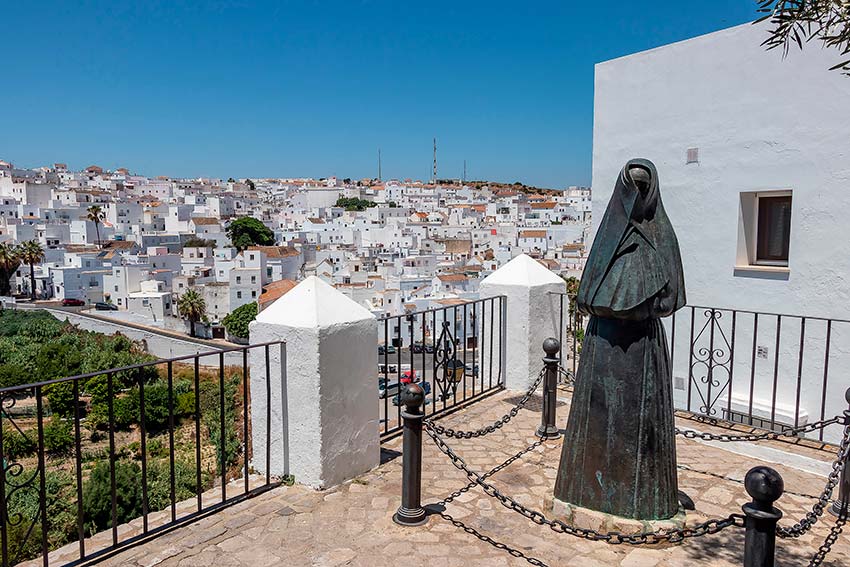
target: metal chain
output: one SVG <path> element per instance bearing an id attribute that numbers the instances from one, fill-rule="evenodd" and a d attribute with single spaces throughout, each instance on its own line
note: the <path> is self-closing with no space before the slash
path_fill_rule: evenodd
<path id="1" fill-rule="evenodd" d="M 675 433 L 689 439 L 697 439 L 709 441 L 734 442 L 745 441 L 775 440 L 781 437 L 797 437 L 798 434 L 811 432 L 820 429 L 842 422 L 844 418 L 836 416 L 830 419 L 818 421 L 807 425 L 789 429 L 782 432 L 777 432 L 767 431 L 763 433 L 755 434 L 716 434 L 676 428 Z"/>
<path id="2" fill-rule="evenodd" d="M 541 438 L 536 441 L 512 456 L 503 462 L 481 476 L 482 479 L 486 479 L 503 470 L 526 454 L 537 448 L 545 442 L 546 438 Z M 464 487 L 457 490 L 438 503 L 442 505 L 448 504 L 461 495 L 467 492 L 477 484 L 476 482 L 470 482 Z"/>
<path id="3" fill-rule="evenodd" d="M 741 484 L 745 484 L 745 479 L 730 476 L 709 471 L 701 470 L 695 468 L 689 465 L 678 463 L 677 466 L 678 469 L 712 477 L 715 478 Z M 816 500 L 820 497 L 814 495 L 785 489 L 782 495 L 791 495 L 814 500 Z M 831 505 L 832 501 L 829 502 Z"/>
<path id="4" fill-rule="evenodd" d="M 444 427 L 433 422 L 431 418 L 424 420 L 425 425 L 432 428 L 440 435 L 461 439 L 468 439 L 481 437 L 498 430 L 511 421 L 527 403 L 533 394 L 538 388 L 542 381 L 546 371 L 544 367 L 540 372 L 534 383 L 515 406 L 506 414 L 498 420 L 491 424 L 473 431 L 455 430 L 451 428 Z"/>
<path id="5" fill-rule="evenodd" d="M 813 506 L 811 511 L 807 512 L 805 516 L 792 526 L 788 527 L 777 526 L 776 531 L 777 535 L 782 538 L 797 538 L 809 531 L 823 513 L 824 509 L 829 505 L 832 494 L 839 481 L 845 463 L 850 453 L 850 425 L 845 427 L 844 434 L 836 459 L 832 464 L 832 470 L 828 476 L 826 484 L 817 501 Z"/>
<path id="6" fill-rule="evenodd" d="M 809 567 L 816 567 L 820 565 L 831 550 L 838 537 L 842 533 L 842 529 L 847 520 L 846 509 L 839 516 L 824 541 L 820 546 L 817 552 L 812 558 L 809 563 Z"/>
<path id="7" fill-rule="evenodd" d="M 563 380 L 559 380 L 559 384 L 567 385 L 567 386 L 575 384 L 575 377 L 573 372 L 564 368 L 559 366 L 558 369 L 559 376 Z"/>
<path id="8" fill-rule="evenodd" d="M 690 528 L 673 529 L 656 532 L 636 534 L 626 534 L 619 532 L 602 533 L 595 530 L 571 526 L 560 520 L 547 518 L 543 513 L 529 508 L 509 496 L 503 494 L 476 472 L 468 468 L 464 460 L 452 450 L 440 436 L 433 423 L 425 422 L 425 431 L 435 443 L 440 451 L 446 455 L 457 469 L 465 473 L 469 481 L 481 487 L 487 495 L 496 499 L 505 507 L 515 511 L 538 525 L 545 525 L 557 533 L 561 533 L 593 541 L 602 541 L 609 544 L 648 545 L 664 542 L 677 542 L 690 538 L 716 533 L 728 527 L 744 527 L 744 516 L 740 514 L 730 514 L 727 518 L 709 520 Z"/>

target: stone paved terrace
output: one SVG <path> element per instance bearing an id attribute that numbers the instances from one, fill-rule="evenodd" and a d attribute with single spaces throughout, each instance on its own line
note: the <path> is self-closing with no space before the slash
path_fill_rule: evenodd
<path id="1" fill-rule="evenodd" d="M 743 530 L 735 528 L 682 543 L 637 547 L 585 541 L 552 532 L 507 509 L 475 487 L 448 504 L 443 515 L 432 515 L 425 527 L 401 528 L 390 520 L 399 502 L 401 472 L 400 437 L 384 444 L 385 461 L 381 466 L 335 489 L 319 492 L 296 485 L 275 489 L 103 560 L 101 566 L 173 567 L 360 566 L 364 567 L 437 565 L 448 566 L 578 565 L 583 567 L 720 566 L 742 565 Z M 688 523 L 738 512 L 748 499 L 741 481 L 749 468 L 764 463 L 781 471 L 787 491 L 776 505 L 784 512 L 783 526 L 804 515 L 825 483 L 825 475 L 806 472 L 781 464 L 795 460 L 789 454 L 822 461 L 824 470 L 832 459 L 829 451 L 805 444 L 762 442 L 769 461 L 739 454 L 754 451 L 752 443 L 730 452 L 711 443 L 678 438 L 679 487 L 695 500 L 696 512 L 688 512 Z M 560 452 L 561 440 L 543 443 L 490 478 L 495 485 L 524 504 L 548 513 Z M 533 434 L 541 416 L 539 395 L 513 421 L 500 430 L 482 438 L 449 442 L 474 470 L 485 472 L 537 441 Z M 434 504 L 468 483 L 426 436 L 423 461 L 423 504 Z M 443 424 L 461 428 L 476 428 L 504 414 L 519 397 L 514 393 L 502 392 L 441 420 Z M 777 540 L 777 566 L 806 565 L 829 530 L 833 517 L 827 514 L 811 533 L 796 540 Z M 843 535 L 823 565 L 850 565 L 850 541 Z M 678 425 L 708 431 L 720 429 L 680 418 Z M 559 424 L 566 419 L 569 399 L 561 397 Z"/>

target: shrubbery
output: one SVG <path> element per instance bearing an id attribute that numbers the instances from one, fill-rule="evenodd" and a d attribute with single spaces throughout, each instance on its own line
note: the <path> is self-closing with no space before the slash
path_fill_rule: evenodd
<path id="1" fill-rule="evenodd" d="M 44 449 L 50 453 L 59 454 L 67 452 L 74 444 L 74 436 L 70 422 L 64 421 L 54 416 L 44 427 Z"/>
<path id="2" fill-rule="evenodd" d="M 249 339 L 249 323 L 256 319 L 258 311 L 258 307 L 257 303 L 251 302 L 239 307 L 225 317 L 222 322 L 228 333 L 236 337 Z"/>
<path id="3" fill-rule="evenodd" d="M 37 443 L 33 437 L 21 432 L 15 427 L 4 424 L 3 431 L 3 438 L 4 458 L 9 461 L 13 461 L 34 454 L 37 448 Z"/>
<path id="4" fill-rule="evenodd" d="M 38 475 L 37 469 L 19 469 L 11 467 L 7 470 L 7 480 L 22 487 L 14 492 L 7 490 L 8 519 L 7 528 L 8 547 L 21 558 L 33 557 L 41 553 L 41 524 L 40 520 L 32 524 L 32 520 L 39 517 L 39 481 L 26 482 Z M 71 539 L 76 529 L 76 504 L 74 479 L 72 475 L 63 471 L 45 471 L 45 491 L 48 496 L 46 511 L 48 525 L 47 542 L 51 549 L 62 545 Z M 27 537 L 31 524 L 33 532 Z M 14 480 L 8 478 L 10 474 L 14 474 Z"/>
<path id="5" fill-rule="evenodd" d="M 224 381 L 224 436 L 221 430 L 221 394 L 218 371 L 202 370 L 196 392 L 193 365 L 174 363 L 171 395 L 160 365 L 113 373 L 111 390 L 107 373 L 77 381 L 78 399 L 74 395 L 74 380 L 61 381 L 42 388 L 46 399 L 43 428 L 46 461 L 48 542 L 52 550 L 76 538 L 76 482 L 71 459 L 75 442 L 74 428 L 75 400 L 90 436 L 82 439 L 84 521 L 88 534 L 111 527 L 110 450 L 100 441 L 110 426 L 109 404 L 112 405 L 112 430 L 129 432 L 116 437 L 115 470 L 119 524 L 140 516 L 142 507 L 141 446 L 139 439 L 141 385 L 144 393 L 149 510 L 154 511 L 170 506 L 170 448 L 166 432 L 169 425 L 169 396 L 173 408 L 174 426 L 191 428 L 193 434 L 189 443 L 184 434 L 175 438 L 174 486 L 176 500 L 184 500 L 210 485 L 211 475 L 221 476 L 219 452 L 223 450 L 227 469 L 237 464 L 242 453 L 240 431 L 241 374 L 228 372 Z M 108 336 L 78 330 L 41 311 L 0 312 L 0 387 L 12 386 L 132 365 L 152 359 L 124 335 Z M 38 448 L 35 422 L 24 412 L 32 409 L 33 388 L 22 392 L 18 398 L 31 397 L 16 408 L 23 417 L 12 416 L 24 432 L 17 429 L 8 417 L 3 420 L 3 445 L 7 479 L 17 484 L 36 479 L 12 494 L 7 487 L 9 519 L 22 518 L 20 525 L 6 524 L 10 547 L 20 551 L 21 560 L 40 554 L 41 521 L 30 530 L 30 520 L 38 514 L 38 472 L 32 468 Z M 216 449 L 215 470 L 204 471 L 198 488 L 194 455 L 194 428 L 190 420 L 197 417 L 204 445 Z M 196 417 L 196 402 L 201 414 Z"/>
<path id="6" fill-rule="evenodd" d="M 112 526 L 112 505 L 110 471 L 109 461 L 99 461 L 92 470 L 83 490 L 83 507 L 86 532 L 92 534 Z M 142 509 L 141 469 L 134 461 L 118 460 L 115 464 L 115 471 L 117 518 L 119 525 L 140 516 Z"/>

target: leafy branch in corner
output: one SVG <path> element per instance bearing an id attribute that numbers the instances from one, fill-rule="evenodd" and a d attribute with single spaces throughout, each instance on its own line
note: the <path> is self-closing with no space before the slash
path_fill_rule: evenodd
<path id="1" fill-rule="evenodd" d="M 850 76 L 850 0 L 758 0 L 758 12 L 765 14 L 754 23 L 768 21 L 771 25 L 768 38 L 761 44 L 769 50 L 781 48 L 784 56 L 788 53 L 790 46 L 795 43 L 802 50 L 803 44 L 814 40 L 821 41 L 824 47 L 837 50 L 843 59 L 829 70 L 841 70 L 845 75 Z"/>

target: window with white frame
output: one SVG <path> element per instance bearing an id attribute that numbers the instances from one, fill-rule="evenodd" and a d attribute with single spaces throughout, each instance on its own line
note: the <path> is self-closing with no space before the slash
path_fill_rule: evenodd
<path id="1" fill-rule="evenodd" d="M 788 268 L 789 264 L 792 214 L 792 190 L 773 190 L 771 191 L 746 192 L 740 193 L 739 238 L 736 262 L 738 267 Z"/>

